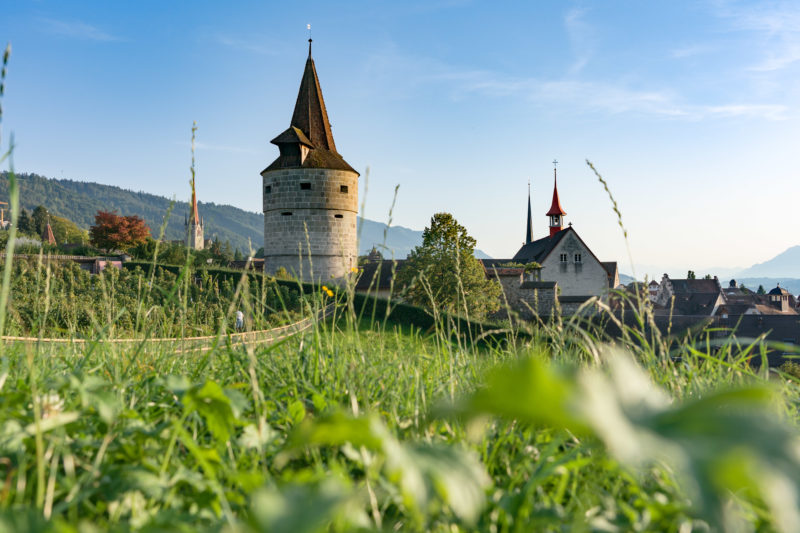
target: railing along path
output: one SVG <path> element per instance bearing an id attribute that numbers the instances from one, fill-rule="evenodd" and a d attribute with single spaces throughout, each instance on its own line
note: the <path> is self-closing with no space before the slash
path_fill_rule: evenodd
<path id="1" fill-rule="evenodd" d="M 99 343 L 122 344 L 178 344 L 181 349 L 177 352 L 198 351 L 205 351 L 212 348 L 215 340 L 228 341 L 232 344 L 236 343 L 255 344 L 272 343 L 309 329 L 315 322 L 329 317 L 334 312 L 335 304 L 330 304 L 317 312 L 316 316 L 304 318 L 294 323 L 270 329 L 229 334 L 190 337 L 162 338 L 135 338 L 101 339 L 47 338 L 16 336 L 1 336 L 0 341 L 9 342 L 63 344 L 72 345 L 76 344 Z"/>

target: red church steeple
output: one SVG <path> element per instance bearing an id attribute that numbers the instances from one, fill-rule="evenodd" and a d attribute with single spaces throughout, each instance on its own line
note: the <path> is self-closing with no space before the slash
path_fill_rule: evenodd
<path id="1" fill-rule="evenodd" d="M 554 188 L 552 202 L 550 209 L 546 214 L 550 219 L 550 237 L 554 236 L 557 233 L 563 229 L 563 217 L 566 213 L 561 206 L 558 194 L 557 185 L 557 173 L 556 166 L 558 162 L 555 160 L 553 161 L 554 167 Z"/>

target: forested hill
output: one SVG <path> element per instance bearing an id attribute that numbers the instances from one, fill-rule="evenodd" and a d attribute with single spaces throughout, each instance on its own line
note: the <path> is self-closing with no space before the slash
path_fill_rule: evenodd
<path id="1" fill-rule="evenodd" d="M 135 192 L 118 187 L 93 183 L 46 178 L 35 174 L 18 174 L 21 205 L 29 211 L 39 205 L 45 206 L 51 213 L 68 219 L 87 230 L 94 222 L 94 216 L 98 210 L 115 210 L 124 215 L 137 215 L 145 219 L 156 237 L 172 202 L 166 198 L 142 192 Z M 233 247 L 244 251 L 248 250 L 248 237 L 251 241 L 253 248 L 257 249 L 263 245 L 263 214 L 249 212 L 230 206 L 199 202 L 199 208 L 205 222 L 205 238 L 218 238 L 223 242 L 228 240 Z M 165 239 L 177 240 L 185 237 L 184 218 L 189 209 L 187 201 L 176 201 L 166 228 Z M 4 171 L 0 176 L 0 200 L 8 201 L 8 177 Z"/>
<path id="2" fill-rule="evenodd" d="M 47 178 L 34 174 L 17 174 L 21 193 L 20 198 L 22 206 L 30 211 L 41 204 L 51 213 L 68 219 L 84 229 L 88 229 L 94 222 L 94 216 L 98 210 L 115 211 L 124 215 L 137 215 L 145 219 L 155 237 L 172 202 L 167 198 L 142 192 L 135 192 L 114 186 L 85 182 Z M 199 211 L 205 222 L 205 237 L 230 242 L 231 246 L 244 252 L 248 251 L 248 238 L 255 251 L 263 245 L 263 215 L 226 205 L 199 202 Z M 385 240 L 384 257 L 405 258 L 409 251 L 422 242 L 422 232 L 398 226 L 391 227 L 384 237 L 385 224 L 365 219 L 360 231 L 359 253 L 364 254 L 374 245 L 380 247 Z M 188 214 L 189 206 L 187 201 L 177 201 L 174 205 L 165 234 L 165 239 L 176 240 L 184 238 L 184 217 Z M 0 171 L 0 201 L 8 201 L 8 174 Z M 476 249 L 476 256 L 486 258 L 485 254 Z"/>

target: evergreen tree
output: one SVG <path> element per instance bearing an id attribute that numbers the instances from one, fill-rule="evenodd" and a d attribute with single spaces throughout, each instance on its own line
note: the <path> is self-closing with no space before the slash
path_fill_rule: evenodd
<path id="1" fill-rule="evenodd" d="M 758 289 L 757 290 L 757 294 L 762 295 L 766 294 L 765 287 L 764 289 L 763 285 L 759 285 Z"/>
<path id="2" fill-rule="evenodd" d="M 32 223 L 28 213 L 26 209 L 21 208 L 17 223 L 17 228 L 20 233 L 32 233 Z"/>
<path id="3" fill-rule="evenodd" d="M 398 274 L 398 285 L 406 290 L 405 296 L 410 303 L 430 307 L 435 307 L 462 315 L 466 311 L 471 317 L 480 318 L 499 308 L 501 289 L 496 281 L 487 279 L 483 268 L 479 261 L 474 257 L 475 239 L 469 236 L 465 230 L 450 213 L 437 213 L 432 217 L 430 226 L 423 231 L 423 243 L 412 250 L 404 267 Z"/>
<path id="4" fill-rule="evenodd" d="M 696 279 L 695 271 L 689 270 L 687 274 L 687 279 Z"/>
<path id="5" fill-rule="evenodd" d="M 46 208 L 42 205 L 38 205 L 33 211 L 32 218 L 32 224 L 33 226 L 32 231 L 38 235 L 41 236 L 45 229 L 47 224 L 48 213 Z"/>
<path id="6" fill-rule="evenodd" d="M 244 258 L 242 254 L 238 248 L 237 248 L 234 253 L 234 258 L 233 256 L 234 261 L 240 261 L 244 260 Z"/>

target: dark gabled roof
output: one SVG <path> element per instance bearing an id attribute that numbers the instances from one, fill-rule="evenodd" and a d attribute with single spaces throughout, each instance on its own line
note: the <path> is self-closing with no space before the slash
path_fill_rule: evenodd
<path id="1" fill-rule="evenodd" d="M 512 259 L 512 261 L 522 263 L 537 262 L 541 264 L 553 249 L 567 233 L 572 228 L 567 228 L 556 233 L 555 235 L 542 238 L 531 242 L 522 246 Z"/>
<path id="2" fill-rule="evenodd" d="M 361 272 L 355 286 L 355 290 L 363 292 L 369 290 L 390 290 L 393 277 L 402 267 L 406 260 L 382 260 L 380 261 L 371 261 L 360 266 Z M 394 287 L 398 289 L 401 287 Z"/>
<path id="3" fill-rule="evenodd" d="M 485 269 L 500 267 L 503 265 L 515 262 L 510 259 L 479 259 L 479 262 L 483 265 Z"/>
<path id="4" fill-rule="evenodd" d="M 614 283 L 615 279 L 618 275 L 618 266 L 617 262 L 601 262 L 601 264 L 606 271 L 608 276 L 608 284 L 611 289 L 615 288 Z"/>
<path id="5" fill-rule="evenodd" d="M 309 53 L 289 128 L 270 142 L 279 146 L 287 144 L 303 144 L 311 150 L 300 165 L 297 164 L 297 159 L 293 157 L 286 157 L 282 154 L 262 172 L 286 168 L 320 168 L 355 171 L 336 150 L 331 128 L 309 43 Z"/>
<path id="6" fill-rule="evenodd" d="M 674 302 L 670 302 L 663 308 L 656 309 L 656 314 L 665 315 L 690 315 L 707 316 L 711 315 L 717 300 L 720 296 L 720 292 L 714 293 L 709 292 L 683 293 L 676 292 L 674 296 Z"/>
<path id="7" fill-rule="evenodd" d="M 675 294 L 682 293 L 717 293 L 721 292 L 721 287 L 716 279 L 670 279 Z"/>

